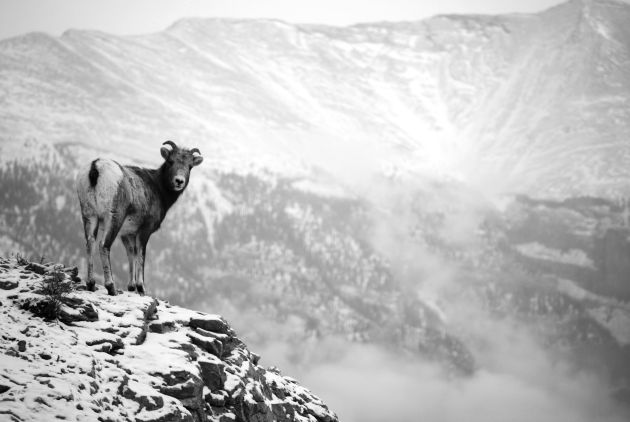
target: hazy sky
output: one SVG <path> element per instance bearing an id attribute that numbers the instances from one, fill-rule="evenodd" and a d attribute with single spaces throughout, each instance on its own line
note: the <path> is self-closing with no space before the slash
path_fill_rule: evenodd
<path id="1" fill-rule="evenodd" d="M 340 25 L 379 20 L 415 20 L 442 13 L 466 13 L 493 14 L 517 12 L 535 12 L 562 2 L 562 0 L 441 0 L 435 1 L 417 0 L 214 0 L 0 0 L 0 39 L 34 31 L 43 31 L 57 36 L 67 29 L 95 29 L 118 34 L 135 34 L 159 31 L 181 17 L 210 17 L 273 18 L 294 22 L 322 23 Z"/>

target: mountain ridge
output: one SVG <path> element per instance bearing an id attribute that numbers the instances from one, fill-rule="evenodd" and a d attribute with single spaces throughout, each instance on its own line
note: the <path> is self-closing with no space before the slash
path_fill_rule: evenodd
<path id="1" fill-rule="evenodd" d="M 201 139 L 201 146 L 220 162 L 248 163 L 256 161 L 282 172 L 301 172 L 318 166 L 351 184 L 384 167 L 395 166 L 405 172 L 422 172 L 455 178 L 492 193 L 510 192 L 565 197 L 577 193 L 611 196 L 627 193 L 625 163 L 630 154 L 625 138 L 629 132 L 626 103 L 630 100 L 628 53 L 630 35 L 622 23 L 630 13 L 629 4 L 599 1 L 565 3 L 537 14 L 496 16 L 441 15 L 421 21 L 332 27 L 265 20 L 183 19 L 160 32 L 137 36 L 115 36 L 99 32 L 70 31 L 59 37 L 32 35 L 0 42 L 0 71 L 4 75 L 0 90 L 4 95 L 2 121 L 4 150 L 8 144 L 32 137 L 55 143 L 73 140 L 147 158 L 146 143 L 159 132 L 170 138 Z M 365 164 L 355 170 L 351 152 L 360 150 Z M 26 104 L 19 98 L 30 92 L 34 97 Z"/>

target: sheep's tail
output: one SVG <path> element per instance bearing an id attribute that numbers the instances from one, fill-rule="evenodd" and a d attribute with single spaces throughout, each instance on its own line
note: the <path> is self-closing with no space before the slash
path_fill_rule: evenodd
<path id="1" fill-rule="evenodd" d="M 90 169 L 88 175 L 90 185 L 93 189 L 96 185 L 98 180 L 99 174 L 99 172 L 96 166 L 96 161 L 97 163 L 98 159 L 96 159 L 92 161 Z"/>
<path id="2" fill-rule="evenodd" d="M 79 173 L 76 180 L 77 192 L 84 216 L 95 215 L 103 215 L 112 209 L 120 184 L 124 176 L 122 168 L 115 162 L 111 160 L 101 158 L 87 163 Z"/>

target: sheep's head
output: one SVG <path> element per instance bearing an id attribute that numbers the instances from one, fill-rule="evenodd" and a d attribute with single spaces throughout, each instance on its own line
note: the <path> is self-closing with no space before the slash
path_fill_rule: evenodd
<path id="1" fill-rule="evenodd" d="M 165 141 L 160 150 L 162 156 L 165 160 L 163 167 L 164 172 L 163 175 L 165 183 L 169 189 L 176 192 L 180 192 L 184 190 L 188 183 L 191 169 L 195 166 L 199 165 L 204 160 L 197 148 L 188 149 L 186 148 L 179 148 L 173 141 Z"/>

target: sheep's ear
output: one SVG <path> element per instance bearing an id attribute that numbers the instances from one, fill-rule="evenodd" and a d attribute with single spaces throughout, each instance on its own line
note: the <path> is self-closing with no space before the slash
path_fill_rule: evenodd
<path id="1" fill-rule="evenodd" d="M 194 148 L 190 150 L 193 155 L 193 166 L 197 166 L 203 162 L 203 156 L 201 156 L 201 154 L 198 148 Z"/>
<path id="2" fill-rule="evenodd" d="M 160 148 L 160 152 L 163 158 L 166 160 L 168 159 L 173 149 L 167 146 L 163 146 Z"/>

